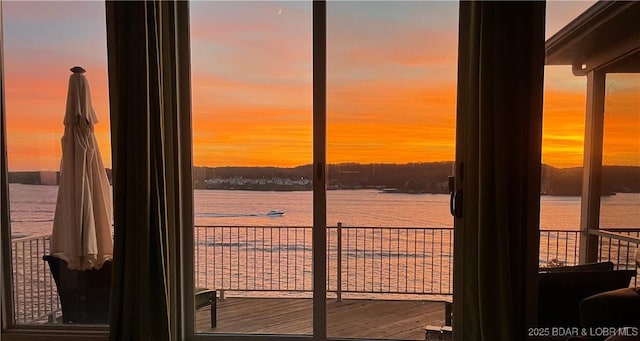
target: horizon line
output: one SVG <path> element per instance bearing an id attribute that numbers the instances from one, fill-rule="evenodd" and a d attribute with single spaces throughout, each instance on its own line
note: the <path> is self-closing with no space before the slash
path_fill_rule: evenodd
<path id="1" fill-rule="evenodd" d="M 348 162 L 330 163 L 326 166 L 349 165 L 400 165 L 423 164 L 453 163 L 456 161 L 426 161 L 422 162 L 407 162 L 403 163 L 375 162 L 366 163 L 354 162 Z M 252 166 L 240 165 L 210 166 L 204 165 L 194 165 L 193 168 L 267 168 L 291 169 L 314 165 L 311 163 L 294 166 L 286 166 L 264 165 L 256 165 Z M 8 170 L 9 173 L 24 172 L 59 172 L 59 170 L 35 170 Z M 549 164 L 541 163 L 542 166 L 548 166 L 559 169 L 564 169 L 581 168 L 585 165 L 560 167 Z M 615 164 L 613 165 L 601 165 L 604 167 L 636 167 L 640 168 L 640 165 L 631 165 Z M 112 167 L 104 167 L 108 170 L 112 170 Z"/>

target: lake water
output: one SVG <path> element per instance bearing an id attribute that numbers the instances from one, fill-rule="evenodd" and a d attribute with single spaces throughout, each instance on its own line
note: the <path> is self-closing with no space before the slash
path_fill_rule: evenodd
<path id="1" fill-rule="evenodd" d="M 453 220 L 449 213 L 449 195 L 383 193 L 373 190 L 337 190 L 328 192 L 327 272 L 329 291 L 335 291 L 339 284 L 345 296 L 375 298 L 379 295 L 401 298 L 451 293 L 453 269 L 452 228 Z M 232 295 L 248 295 L 252 292 L 259 296 L 280 295 L 308 295 L 312 287 L 312 200 L 312 192 L 263 192 L 216 190 L 195 190 L 195 265 L 197 286 L 225 290 Z M 51 233 L 57 193 L 57 186 L 10 184 L 12 234 L 14 238 L 47 234 Z M 17 312 L 27 322 L 28 318 L 27 306 L 55 306 L 55 295 L 42 294 L 53 290 L 40 254 L 34 254 L 30 246 L 16 243 L 14 257 Z M 580 198 L 541 196 L 541 229 L 556 230 L 579 230 Z M 601 227 L 640 228 L 640 193 L 628 193 L 602 198 Z M 577 260 L 577 233 L 541 234 L 540 265 L 554 258 L 573 265 Z M 342 222 L 342 246 L 338 247 L 337 222 Z M 283 211 L 284 215 L 273 217 L 266 215 L 271 210 Z M 633 250 L 625 248 L 627 255 Z"/>
<path id="2" fill-rule="evenodd" d="M 327 192 L 327 226 L 334 226 L 341 221 L 344 226 L 413 227 L 449 228 L 453 226 L 453 220 L 449 212 L 449 196 L 441 194 L 414 194 L 380 193 L 374 190 L 336 190 Z M 196 225 L 229 226 L 312 226 L 312 192 L 271 192 L 216 190 L 194 190 Z M 50 233 L 54 214 L 57 191 L 57 186 L 10 184 L 10 197 L 12 228 L 12 235 L 16 237 Z M 601 226 L 612 228 L 640 228 L 640 193 L 622 193 L 614 196 L 603 197 L 601 208 Z M 580 211 L 580 197 L 565 197 L 541 196 L 541 229 L 563 230 L 575 230 L 579 229 Z M 271 210 L 285 211 L 283 216 L 271 217 L 266 214 Z"/>

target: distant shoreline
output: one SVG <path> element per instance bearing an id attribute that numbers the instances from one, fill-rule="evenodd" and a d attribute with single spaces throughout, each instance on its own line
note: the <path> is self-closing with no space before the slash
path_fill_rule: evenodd
<path id="1" fill-rule="evenodd" d="M 311 192 L 313 189 L 300 188 L 302 189 L 283 189 L 251 188 L 232 187 L 228 188 L 195 188 L 193 189 L 212 191 L 241 191 L 264 192 Z M 427 192 L 405 191 L 382 191 L 377 188 L 327 188 L 328 191 L 342 190 L 347 191 L 370 190 L 374 190 L 381 194 L 387 194 L 391 195 L 396 194 L 427 195 L 447 195 L 450 193 L 438 192 Z M 540 193 L 541 196 L 556 197 L 571 197 L 580 198 L 580 195 L 564 194 L 550 194 Z M 35 186 L 58 186 L 55 184 L 21 183 L 13 182 L 11 184 Z M 628 194 L 626 193 L 636 194 L 640 192 L 611 192 L 613 193 L 602 194 L 603 197 L 614 196 L 618 194 Z"/>
<path id="2" fill-rule="evenodd" d="M 441 162 L 397 164 L 364 164 L 354 163 L 330 164 L 327 168 L 327 190 L 341 189 L 346 190 L 373 189 L 389 193 L 414 194 L 449 194 L 448 179 L 452 172 L 453 161 Z M 193 167 L 193 183 L 195 189 L 266 191 L 312 191 L 313 168 L 311 164 L 295 167 Z M 580 197 L 582 190 L 582 167 L 558 168 L 543 164 L 541 168 L 541 180 L 540 189 L 541 195 L 547 195 L 563 197 Z M 601 191 L 605 197 L 616 193 L 640 193 L 640 166 L 603 166 Z M 9 183 L 16 183 L 44 185 L 56 185 L 59 181 L 59 172 L 51 171 L 25 171 L 23 172 L 9 172 Z M 108 178 L 111 179 L 111 169 L 106 169 Z"/>

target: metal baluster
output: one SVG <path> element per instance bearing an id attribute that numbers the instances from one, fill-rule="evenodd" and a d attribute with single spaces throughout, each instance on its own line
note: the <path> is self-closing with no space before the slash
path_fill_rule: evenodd
<path id="1" fill-rule="evenodd" d="M 270 232 L 270 289 L 274 288 L 273 287 L 273 227 L 271 227 L 269 228 Z"/>
<path id="2" fill-rule="evenodd" d="M 209 279 L 209 272 L 211 272 L 211 276 L 213 277 L 213 289 L 215 289 L 215 281 L 216 277 L 215 260 L 216 257 L 215 252 L 216 245 L 215 234 L 216 229 L 202 228 L 197 228 L 197 236 L 202 239 L 202 232 L 204 232 L 204 247 L 199 242 L 198 246 L 199 252 L 198 251 L 199 258 L 204 256 L 204 260 L 197 259 L 199 269 L 202 261 L 204 264 L 204 286 L 208 288 L 210 284 Z M 213 271 L 210 271 L 209 266 L 209 260 L 208 253 L 210 245 L 212 250 L 210 252 L 212 257 L 211 261 L 213 264 Z M 209 244 L 209 237 L 210 231 L 213 235 L 213 241 Z M 200 271 L 197 271 L 197 283 L 200 283 Z"/>
<path id="3" fill-rule="evenodd" d="M 547 232 L 547 255 L 546 260 L 549 261 L 550 259 L 550 246 L 551 232 Z"/>
<path id="4" fill-rule="evenodd" d="M 448 282 L 449 288 L 448 293 L 454 294 L 452 289 L 453 285 L 452 280 L 452 273 L 451 266 L 452 268 L 452 263 L 451 261 L 454 250 L 452 249 L 454 248 L 453 243 L 454 238 L 453 233 L 454 233 L 453 229 L 448 229 L 447 231 L 449 235 L 450 244 L 449 253 L 450 257 L 447 259 L 451 260 L 449 261 Z"/>
<path id="5" fill-rule="evenodd" d="M 600 236 L 598 236 L 598 241 L 599 239 L 598 246 L 598 261 L 602 261 L 603 244 L 602 241 L 603 238 Z"/>
<path id="6" fill-rule="evenodd" d="M 569 237 L 568 232 L 564 232 L 565 238 L 565 249 L 564 253 L 565 257 L 564 261 L 566 265 L 569 265 L 568 260 L 568 239 Z"/>
<path id="7" fill-rule="evenodd" d="M 280 290 L 281 286 L 281 267 L 282 269 L 281 262 L 282 249 L 281 234 L 281 229 L 279 228 L 277 229 L 278 233 L 278 245 L 277 243 L 278 251 L 278 275 L 277 290 Z"/>
<path id="8" fill-rule="evenodd" d="M 405 253 L 404 258 L 405 276 L 405 292 L 409 291 L 408 290 L 408 283 L 409 279 L 408 270 L 408 264 L 409 256 L 408 251 L 409 245 L 408 238 L 409 234 L 409 230 L 407 229 L 403 229 L 405 238 Z"/>
<path id="9" fill-rule="evenodd" d="M 240 274 L 241 270 L 240 261 L 241 256 L 240 255 L 240 227 L 235 227 L 236 233 L 236 238 L 237 242 L 236 243 L 236 249 L 237 269 L 237 283 L 236 285 L 239 290 L 240 288 Z"/>
<path id="10" fill-rule="evenodd" d="M 303 236 L 303 247 L 304 245 L 302 260 L 302 272 L 303 276 L 302 283 L 302 290 L 306 290 L 306 272 L 307 274 L 306 267 L 307 248 L 306 237 L 306 228 L 302 228 Z"/>
<path id="11" fill-rule="evenodd" d="M 370 265 L 371 280 L 370 283 L 371 288 L 371 292 L 375 292 L 375 274 L 376 262 L 375 249 L 376 245 L 375 243 L 376 228 L 370 228 L 371 241 L 370 258 L 371 258 Z"/>
<path id="12" fill-rule="evenodd" d="M 395 291 L 397 292 L 399 291 L 400 279 L 400 229 L 396 229 L 396 282 Z"/>
<path id="13" fill-rule="evenodd" d="M 40 269 L 39 262 L 37 262 L 35 267 L 37 276 L 37 284 L 36 288 L 37 292 L 36 296 L 37 304 L 37 316 L 42 316 L 41 298 L 40 294 L 41 288 L 41 283 L 42 275 L 39 270 Z M 40 238 L 35 240 L 36 244 L 36 256 L 41 254 L 40 243 Z"/>
<path id="14" fill-rule="evenodd" d="M 440 261 L 437 263 L 440 263 L 440 274 L 438 284 L 438 292 L 442 292 L 442 264 L 444 260 L 442 257 L 443 244 L 442 237 L 442 230 L 440 230 Z"/>
<path id="15" fill-rule="evenodd" d="M 414 272 L 412 282 L 413 280 L 413 292 L 416 292 L 417 269 L 417 261 L 418 263 L 417 256 L 417 230 L 415 229 L 413 229 L 414 235 Z"/>
<path id="16" fill-rule="evenodd" d="M 384 246 L 383 248 L 384 238 L 383 229 L 380 229 L 380 255 L 380 259 L 379 284 L 379 292 L 383 292 L 384 288 L 383 283 L 383 275 L 384 255 Z"/>
<path id="17" fill-rule="evenodd" d="M 245 277 L 245 281 L 244 285 L 247 290 L 252 289 L 249 285 L 249 264 L 248 260 L 249 248 L 249 230 L 247 227 L 245 230 L 244 241 L 245 248 L 244 246 L 245 262 L 243 267 L 244 269 Z"/>
<path id="18" fill-rule="evenodd" d="M 348 291 L 350 287 L 350 262 L 349 251 L 351 248 L 350 236 L 351 232 L 350 230 L 346 230 L 346 234 L 347 238 L 346 242 L 347 246 L 347 254 L 346 271 L 347 275 L 346 280 L 346 287 Z"/>
<path id="19" fill-rule="evenodd" d="M 358 281 L 359 275 L 358 277 L 359 259 L 359 253 L 358 244 L 359 240 L 358 239 L 358 234 L 359 228 L 355 227 L 355 255 L 354 253 L 355 260 L 355 276 L 354 280 L 355 284 L 355 291 L 359 290 L 358 289 Z"/>
<path id="20" fill-rule="evenodd" d="M 262 289 L 266 289 L 265 284 L 266 273 L 265 272 L 265 258 L 266 254 L 265 243 L 265 237 L 266 231 L 263 227 L 262 232 L 262 276 L 261 274 L 262 280 Z"/>
<path id="21" fill-rule="evenodd" d="M 368 291 L 367 286 L 367 279 L 368 277 L 367 272 L 369 269 L 368 265 L 371 261 L 371 259 L 366 259 L 371 257 L 366 254 L 369 250 L 367 244 L 369 237 L 369 229 L 363 227 L 363 260 L 364 258 L 363 265 L 363 291 Z"/>
<path id="22" fill-rule="evenodd" d="M 294 275 L 295 273 L 294 280 L 294 290 L 298 290 L 298 272 L 297 268 L 298 252 L 299 248 L 298 243 L 298 228 L 294 226 L 294 237 L 296 248 L 295 246 L 294 261 Z"/>
<path id="23" fill-rule="evenodd" d="M 337 283 L 336 284 L 336 293 L 338 302 L 342 300 L 342 223 L 338 221 L 336 231 L 337 256 L 337 261 L 336 268 L 337 266 L 336 279 Z"/>
<path id="24" fill-rule="evenodd" d="M 44 305 L 44 312 L 45 314 L 49 314 L 52 310 L 49 306 L 50 306 L 50 301 L 47 296 L 48 296 L 49 292 L 50 292 L 48 284 L 48 274 L 46 268 L 46 262 L 43 261 L 41 264 L 41 269 L 43 276 L 43 283 L 44 289 L 43 293 Z M 43 238 L 43 254 L 47 254 L 46 239 L 47 238 Z"/>
<path id="25" fill-rule="evenodd" d="M 554 232 L 555 238 L 554 236 L 555 244 L 553 255 L 554 260 L 555 259 L 558 259 L 558 255 L 559 239 L 559 232 Z"/>
<path id="26" fill-rule="evenodd" d="M 257 286 L 257 278 L 256 267 L 257 259 L 256 255 L 257 251 L 257 229 L 255 225 L 253 228 L 253 238 L 254 236 L 253 243 L 253 285 L 254 289 L 258 289 Z"/>
<path id="27" fill-rule="evenodd" d="M 25 318 L 26 318 L 27 305 L 26 304 L 26 279 L 25 264 L 24 264 L 26 257 L 24 244 L 23 243 L 22 251 L 23 255 L 22 259 L 23 261 L 22 270 L 22 298 L 23 308 L 22 321 L 20 322 L 26 322 Z"/>
<path id="28" fill-rule="evenodd" d="M 367 239 L 371 239 L 370 248 L 370 256 L 369 267 L 371 281 L 370 282 L 370 288 L 371 292 L 374 292 L 374 277 L 375 255 L 375 229 L 371 228 L 366 230 L 371 237 Z"/>
<path id="29" fill-rule="evenodd" d="M 578 233 L 574 233 L 573 236 L 573 263 L 574 265 L 578 263 L 576 260 L 577 258 L 578 260 Z"/>
<path id="30" fill-rule="evenodd" d="M 286 275 L 285 277 L 286 283 L 285 283 L 287 291 L 289 288 L 289 279 L 288 281 L 289 275 L 289 259 L 290 255 L 289 250 L 290 249 L 289 242 L 289 232 L 287 228 L 285 228 L 286 251 Z"/>
<path id="31" fill-rule="evenodd" d="M 425 288 L 426 270 L 425 266 L 426 264 L 426 231 L 424 228 L 422 231 L 422 244 L 423 248 L 422 257 L 422 291 L 425 292 Z"/>
<path id="32" fill-rule="evenodd" d="M 225 251 L 224 247 L 225 247 L 224 243 L 225 239 L 224 238 L 224 234 L 225 228 L 221 226 L 220 233 L 221 231 L 220 244 L 221 255 L 220 276 L 220 281 L 221 285 L 220 289 L 226 289 L 225 282 Z"/>
<path id="33" fill-rule="evenodd" d="M 431 232 L 430 230 L 431 238 L 431 281 L 430 290 L 433 291 L 434 289 L 435 284 L 434 280 L 435 274 L 435 263 L 434 265 L 435 257 L 435 251 L 434 253 L 435 245 L 435 235 L 433 229 Z"/>

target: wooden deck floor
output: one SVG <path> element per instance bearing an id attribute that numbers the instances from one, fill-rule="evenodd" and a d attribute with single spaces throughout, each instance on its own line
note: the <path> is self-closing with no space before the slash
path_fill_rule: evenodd
<path id="1" fill-rule="evenodd" d="M 424 340 L 424 325 L 444 325 L 444 303 L 428 301 L 355 300 L 345 300 L 338 302 L 334 299 L 328 299 L 327 304 L 328 337 L 380 339 Z M 210 311 L 207 306 L 196 313 L 196 328 L 199 333 L 235 333 L 258 334 L 312 334 L 312 299 L 284 298 L 227 298 L 217 302 L 217 328 L 210 328 Z"/>

